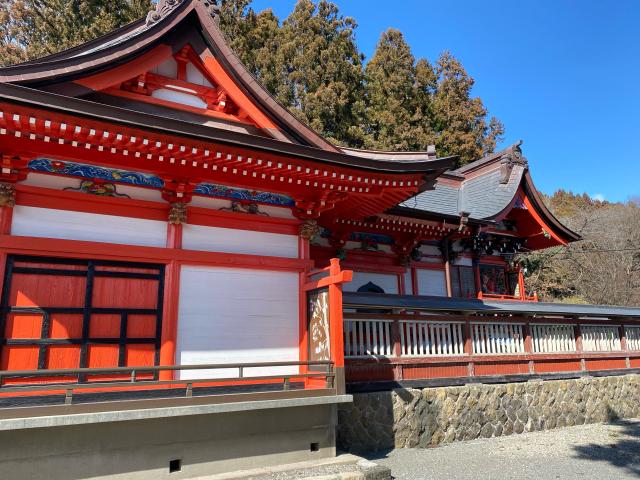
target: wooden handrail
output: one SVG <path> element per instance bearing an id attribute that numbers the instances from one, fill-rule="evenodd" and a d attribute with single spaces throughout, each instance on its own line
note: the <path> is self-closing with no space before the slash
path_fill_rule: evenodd
<path id="1" fill-rule="evenodd" d="M 20 370 L 0 371 L 0 377 L 42 376 L 46 377 L 55 376 L 68 376 L 85 374 L 89 375 L 94 374 L 106 374 L 110 373 L 117 374 L 131 373 L 132 371 L 139 372 L 153 372 L 166 371 L 189 370 L 218 369 L 249 368 L 288 366 L 330 366 L 334 363 L 330 361 L 286 361 L 284 362 L 262 362 L 240 363 L 209 364 L 187 365 L 153 366 L 144 366 L 92 368 L 64 369 L 30 370 Z"/>
<path id="2" fill-rule="evenodd" d="M 194 385 L 208 386 L 231 382 L 244 383 L 254 381 L 263 381 L 282 380 L 282 390 L 289 390 L 293 379 L 325 378 L 326 388 L 336 388 L 336 374 L 331 361 L 287 361 L 283 362 L 255 362 L 247 363 L 153 366 L 98 368 L 5 371 L 0 371 L 0 394 L 20 393 L 55 392 L 65 392 L 65 404 L 72 404 L 74 391 L 82 391 L 100 389 L 119 391 L 152 387 L 185 387 L 185 397 L 192 397 Z M 218 378 L 201 378 L 170 380 L 148 380 L 137 377 L 139 373 L 147 373 L 163 371 L 196 370 L 207 369 L 238 369 L 238 376 Z M 131 379 L 122 381 L 68 382 L 61 381 L 38 384 L 19 385 L 11 384 L 2 386 L 2 381 L 8 378 L 21 378 L 36 379 L 40 377 L 62 377 L 77 376 L 79 379 L 88 375 L 129 375 Z M 286 367 L 287 366 L 326 366 L 325 371 L 271 375 L 262 375 L 244 376 L 244 368 Z"/>

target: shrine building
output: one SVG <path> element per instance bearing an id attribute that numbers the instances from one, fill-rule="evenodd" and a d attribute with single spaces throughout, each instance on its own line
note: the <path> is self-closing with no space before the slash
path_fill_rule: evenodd
<path id="1" fill-rule="evenodd" d="M 208 0 L 160 0 L 147 17 L 85 44 L 39 59 L 0 69 L 0 284 L 0 444 L 0 465 L 12 465 L 16 478 L 25 478 L 37 467 L 50 478 L 166 478 L 185 478 L 335 455 L 336 410 L 353 392 L 395 388 L 410 382 L 459 384 L 501 378 L 513 381 L 559 373 L 629 371 L 640 367 L 640 309 L 542 303 L 527 286 L 514 255 L 578 241 L 580 237 L 553 217 L 536 189 L 520 143 L 456 169 L 456 157 L 440 158 L 433 147 L 423 152 L 383 152 L 345 148 L 332 144 L 281 106 L 232 53 L 218 25 L 218 8 Z M 94 462 L 96 451 L 110 456 L 111 462 Z"/>

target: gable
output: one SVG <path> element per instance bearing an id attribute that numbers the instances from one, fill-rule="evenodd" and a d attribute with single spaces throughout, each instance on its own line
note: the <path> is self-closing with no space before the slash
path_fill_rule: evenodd
<path id="1" fill-rule="evenodd" d="M 176 54 L 172 53 L 171 49 L 157 48 L 140 58 L 123 65 L 84 78 L 76 79 L 74 83 L 84 86 L 92 91 L 176 110 L 180 110 L 239 124 L 244 124 L 268 131 L 272 131 L 278 127 L 238 87 L 216 59 L 208 52 L 201 58 L 190 44 L 185 44 Z"/>

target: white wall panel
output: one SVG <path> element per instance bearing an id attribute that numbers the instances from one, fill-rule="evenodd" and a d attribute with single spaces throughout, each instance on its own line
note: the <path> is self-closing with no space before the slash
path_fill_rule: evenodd
<path id="1" fill-rule="evenodd" d="M 423 255 L 433 255 L 441 257 L 442 255 L 440 248 L 434 245 L 420 245 L 420 250 Z"/>
<path id="2" fill-rule="evenodd" d="M 453 263 L 454 265 L 463 266 L 472 266 L 473 262 L 471 258 L 467 257 L 458 257 Z"/>
<path id="3" fill-rule="evenodd" d="M 412 282 L 412 278 L 411 269 L 407 269 L 407 270 L 404 274 L 404 284 L 405 294 L 410 295 L 414 295 Z"/>
<path id="4" fill-rule="evenodd" d="M 346 283 L 343 290 L 352 292 L 356 291 L 365 284 L 371 282 L 383 289 L 385 293 L 394 294 L 398 294 L 398 277 L 394 274 L 385 274 L 361 272 L 353 271 L 353 278 L 352 282 Z"/>
<path id="5" fill-rule="evenodd" d="M 446 285 L 446 278 L 444 270 L 430 269 L 416 269 L 419 295 L 442 296 L 447 296 Z"/>
<path id="6" fill-rule="evenodd" d="M 204 85 L 202 86 L 212 87 L 212 85 L 204 76 L 196 66 L 189 62 L 186 66 L 186 76 L 187 82 L 194 83 L 198 85 Z"/>
<path id="7" fill-rule="evenodd" d="M 195 250 L 249 254 L 293 258 L 298 258 L 298 238 L 294 235 L 288 235 L 214 227 L 186 224 L 183 228 L 183 248 Z"/>
<path id="8" fill-rule="evenodd" d="M 194 94 L 183 93 L 172 90 L 160 88 L 161 89 L 154 90 L 151 95 L 152 97 L 184 105 L 205 109 L 207 108 L 207 104 Z"/>
<path id="9" fill-rule="evenodd" d="M 35 173 L 30 172 L 27 178 L 20 185 L 25 185 L 36 186 L 58 190 L 68 187 L 79 187 L 80 183 L 86 179 Z M 117 183 L 116 187 L 119 194 L 125 194 L 129 196 L 133 199 L 152 201 L 164 203 L 159 189 L 146 188 Z"/>
<path id="10" fill-rule="evenodd" d="M 177 349 L 177 364 L 235 363 L 283 361 L 299 361 L 299 279 L 297 273 L 208 267 L 185 266 L 181 269 Z M 237 370 L 184 371 L 180 378 L 213 378 L 232 377 L 237 375 Z M 245 369 L 245 375 L 265 375 L 297 372 L 297 367 L 274 367 L 267 369 Z"/>
<path id="11" fill-rule="evenodd" d="M 166 222 L 126 217 L 70 211 L 24 206 L 17 205 L 14 209 L 11 232 L 13 235 L 78 240 L 100 242 L 146 246 L 164 247 L 166 244 L 167 226 Z"/>

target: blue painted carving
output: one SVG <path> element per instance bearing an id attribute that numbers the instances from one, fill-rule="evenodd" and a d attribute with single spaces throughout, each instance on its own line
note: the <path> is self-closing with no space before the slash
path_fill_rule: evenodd
<path id="1" fill-rule="evenodd" d="M 157 188 L 164 188 L 164 181 L 156 176 L 135 172 L 119 170 L 72 162 L 57 161 L 44 158 L 39 158 L 29 162 L 29 168 L 34 171 L 92 179 L 99 179 L 114 182 L 124 183 L 139 186 Z M 294 207 L 296 202 L 288 196 L 266 192 L 253 191 L 228 187 L 215 184 L 201 183 L 196 186 L 194 193 L 214 197 L 279 206 Z"/>
<path id="2" fill-rule="evenodd" d="M 365 242 L 373 244 L 385 244 L 389 245 L 394 244 L 394 239 L 391 237 L 386 235 L 369 233 L 359 232 L 355 232 L 350 235 L 350 240 L 354 241 Z"/>
<path id="3" fill-rule="evenodd" d="M 233 188 L 215 184 L 202 183 L 197 185 L 193 194 L 197 194 L 209 196 L 256 203 L 270 204 L 270 205 L 291 207 L 295 206 L 295 201 L 288 196 L 266 192 L 255 191 Z"/>
<path id="4" fill-rule="evenodd" d="M 114 182 L 124 183 L 139 186 L 158 188 L 162 188 L 164 184 L 163 180 L 156 176 L 140 173 L 113 169 L 91 165 L 71 162 L 56 161 L 44 158 L 40 158 L 29 161 L 29 168 L 35 171 L 93 179 L 99 179 Z"/>

